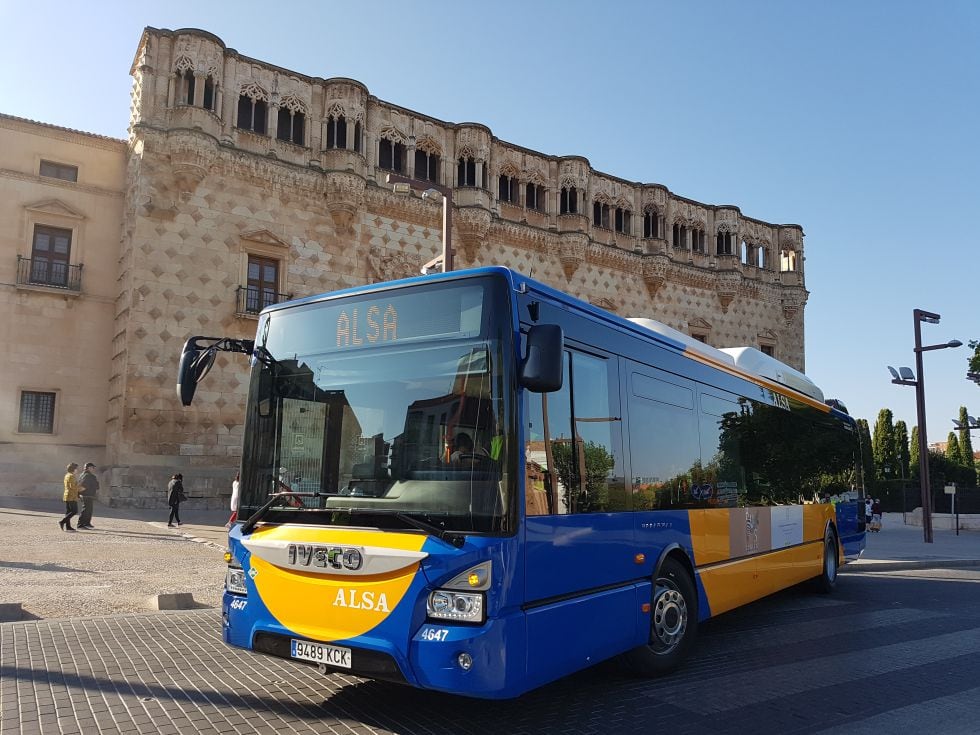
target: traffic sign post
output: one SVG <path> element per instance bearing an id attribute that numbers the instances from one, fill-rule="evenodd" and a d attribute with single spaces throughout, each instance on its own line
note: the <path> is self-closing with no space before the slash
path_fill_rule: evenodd
<path id="1" fill-rule="evenodd" d="M 955 483 L 946 485 L 944 489 L 946 494 L 951 496 L 951 517 L 955 517 L 956 533 L 957 537 L 959 534 L 959 523 L 958 514 L 956 511 L 956 487 Z"/>

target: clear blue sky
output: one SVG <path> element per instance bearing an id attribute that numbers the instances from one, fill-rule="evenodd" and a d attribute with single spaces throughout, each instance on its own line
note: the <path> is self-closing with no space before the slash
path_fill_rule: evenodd
<path id="1" fill-rule="evenodd" d="M 980 229 L 974 219 L 980 204 L 980 2 L 947 0 L 932 5 L 908 1 L 562 2 L 495 0 L 489 3 L 453 2 L 205 2 L 83 3 L 0 0 L 5 42 L 0 48 L 0 112 L 124 138 L 129 115 L 130 66 L 143 26 L 205 28 L 245 55 L 316 77 L 355 77 L 380 98 L 449 121 L 481 121 L 502 138 L 548 154 L 584 154 L 597 169 L 631 180 L 662 183 L 677 194 L 711 204 L 734 203 L 747 215 L 774 223 L 799 223 L 806 232 L 806 372 L 831 396 L 841 397 L 854 415 L 873 423 L 882 406 L 915 425 L 914 389 L 890 385 L 886 364 L 914 366 L 912 310 L 917 307 L 941 313 L 942 324 L 923 326 L 926 344 L 980 338 Z M 965 380 L 968 348 L 925 354 L 929 439 L 944 440 L 961 405 L 980 416 L 980 387 Z"/>

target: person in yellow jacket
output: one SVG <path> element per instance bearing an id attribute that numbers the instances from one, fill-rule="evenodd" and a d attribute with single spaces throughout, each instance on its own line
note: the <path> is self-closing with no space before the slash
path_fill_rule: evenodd
<path id="1" fill-rule="evenodd" d="M 63 497 L 66 508 L 66 515 L 59 522 L 59 526 L 65 531 L 75 531 L 76 529 L 72 527 L 70 521 L 78 512 L 79 486 L 74 473 L 78 466 L 77 463 L 72 462 L 65 467 L 67 471 L 64 480 L 64 493 Z"/>

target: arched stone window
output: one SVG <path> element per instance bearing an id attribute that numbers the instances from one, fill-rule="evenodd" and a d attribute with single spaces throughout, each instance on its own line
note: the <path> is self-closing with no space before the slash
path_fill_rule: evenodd
<path id="1" fill-rule="evenodd" d="M 706 252 L 705 245 L 705 232 L 702 227 L 695 225 L 690 228 L 691 248 L 693 252 L 704 253 Z"/>
<path id="2" fill-rule="evenodd" d="M 560 214 L 577 214 L 579 210 L 578 205 L 579 196 L 577 188 L 572 186 L 562 186 L 560 196 Z"/>
<path id="3" fill-rule="evenodd" d="M 267 135 L 267 94 L 262 88 L 253 83 L 242 88 L 239 99 L 238 108 L 237 128 L 262 135 Z"/>
<path id="4" fill-rule="evenodd" d="M 726 231 L 724 232 L 718 231 L 716 238 L 716 254 L 720 256 L 723 255 L 730 255 L 734 254 L 734 242 L 732 242 L 738 238 L 731 233 Z"/>
<path id="5" fill-rule="evenodd" d="M 768 256 L 769 249 L 767 247 L 760 245 L 757 249 L 754 264 L 761 269 L 768 269 L 769 254 Z"/>
<path id="6" fill-rule="evenodd" d="M 543 185 L 532 182 L 527 182 L 526 189 L 525 205 L 527 209 L 544 212 L 546 207 L 546 191 Z"/>
<path id="7" fill-rule="evenodd" d="M 180 76 L 181 84 L 181 90 L 180 99 L 183 104 L 190 105 L 194 105 L 194 100 L 196 80 L 192 69 L 189 68 L 184 70 Z"/>
<path id="8" fill-rule="evenodd" d="M 596 200 L 593 207 L 593 226 L 611 230 L 610 223 L 610 209 L 608 204 L 600 201 Z"/>
<path id="9" fill-rule="evenodd" d="M 216 108 L 216 87 L 214 79 L 212 75 L 208 74 L 205 78 L 204 86 L 203 107 L 208 110 L 214 112 Z"/>
<path id="10" fill-rule="evenodd" d="M 473 187 L 477 186 L 476 173 L 476 161 L 474 157 L 470 156 L 462 156 L 458 159 L 457 176 L 457 186 L 462 187 Z"/>
<path id="11" fill-rule="evenodd" d="M 277 138 L 297 145 L 305 145 L 305 107 L 297 98 L 290 96 L 285 96 L 281 101 L 278 113 L 277 130 Z"/>
<path id="12" fill-rule="evenodd" d="M 688 228 L 686 225 L 679 222 L 674 222 L 672 230 L 672 247 L 679 249 L 688 249 Z"/>
<path id="13" fill-rule="evenodd" d="M 516 177 L 501 173 L 498 179 L 498 199 L 503 202 L 510 203 L 515 205 L 519 203 L 519 183 Z"/>
<path id="14" fill-rule="evenodd" d="M 343 114 L 337 113 L 331 113 L 326 120 L 327 131 L 326 138 L 326 148 L 347 148 L 347 123 L 346 118 Z M 357 136 L 355 130 L 355 141 Z"/>
<path id="15" fill-rule="evenodd" d="M 659 215 L 656 210 L 648 209 L 644 212 L 643 227 L 643 238 L 658 238 L 662 237 L 659 227 Z"/>
<path id="16" fill-rule="evenodd" d="M 622 207 L 617 207 L 615 211 L 615 230 L 620 233 L 629 235 L 632 234 L 632 221 L 631 223 L 632 214 L 630 210 Z"/>
<path id="17" fill-rule="evenodd" d="M 359 153 L 361 152 L 361 148 L 362 130 L 360 121 L 356 121 L 354 127 L 354 131 L 353 150 Z"/>
<path id="18" fill-rule="evenodd" d="M 441 162 L 439 155 L 439 150 L 434 143 L 429 140 L 422 140 L 415 149 L 415 178 L 424 181 L 430 181 L 436 184 L 439 184 L 439 166 Z"/>
<path id="19" fill-rule="evenodd" d="M 383 134 L 379 141 L 379 168 L 403 174 L 405 171 L 405 147 L 403 143 Z"/>
<path id="20" fill-rule="evenodd" d="M 780 254 L 780 272 L 795 272 L 797 269 L 797 254 L 795 250 L 783 248 Z"/>

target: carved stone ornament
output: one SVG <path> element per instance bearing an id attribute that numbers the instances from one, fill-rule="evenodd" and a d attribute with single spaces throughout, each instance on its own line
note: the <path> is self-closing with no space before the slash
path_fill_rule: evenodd
<path id="1" fill-rule="evenodd" d="M 578 233 L 563 233 L 560 238 L 559 249 L 559 257 L 566 279 L 571 280 L 581 265 L 585 263 L 588 246 L 588 236 Z"/>
<path id="2" fill-rule="evenodd" d="M 455 233 L 454 250 L 468 261 L 472 261 L 477 250 L 485 241 L 492 219 L 491 213 L 481 207 L 464 207 L 458 209 L 454 217 Z"/>
<path id="3" fill-rule="evenodd" d="M 643 259 L 642 276 L 650 296 L 654 298 L 662 285 L 666 282 L 669 265 L 669 258 L 665 255 L 655 255 Z"/>
<path id="4" fill-rule="evenodd" d="M 807 292 L 803 289 L 791 288 L 789 289 L 784 289 L 781 299 L 782 308 L 784 317 L 787 322 L 791 322 L 806 303 L 807 299 Z"/>
<path id="5" fill-rule="evenodd" d="M 218 149 L 217 141 L 209 135 L 191 130 L 179 130 L 168 133 L 169 153 L 170 161 L 178 189 L 182 192 L 192 192 L 208 174 L 217 155 Z"/>
<path id="6" fill-rule="evenodd" d="M 421 262 L 419 257 L 373 245 L 369 250 L 366 256 L 368 278 L 374 282 L 390 281 L 415 276 L 420 272 Z"/>
<path id="7" fill-rule="evenodd" d="M 717 274 L 716 282 L 716 291 L 721 307 L 723 313 L 727 313 L 729 307 L 731 303 L 738 294 L 741 284 L 742 276 L 739 271 L 730 271 Z"/>
<path id="8" fill-rule="evenodd" d="M 323 174 L 323 190 L 326 207 L 338 231 L 346 233 L 350 231 L 355 217 L 363 205 L 365 186 L 364 178 L 352 172 L 334 171 L 328 171 Z"/>

